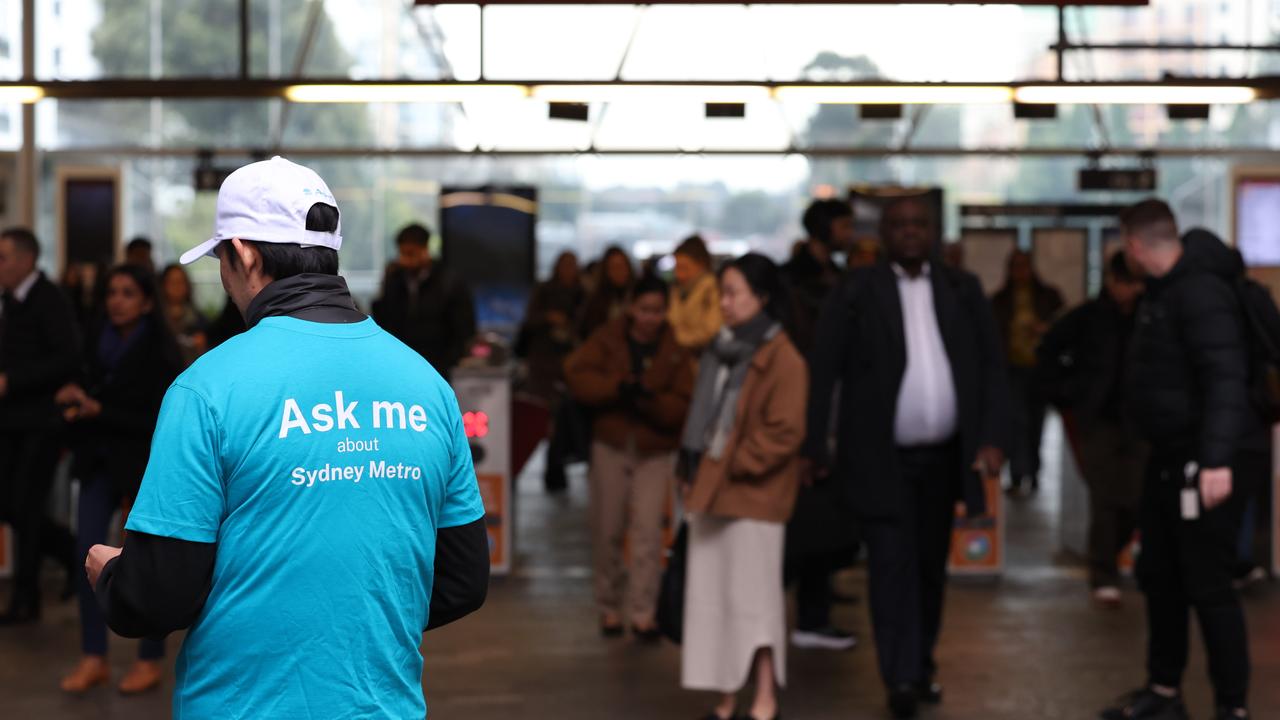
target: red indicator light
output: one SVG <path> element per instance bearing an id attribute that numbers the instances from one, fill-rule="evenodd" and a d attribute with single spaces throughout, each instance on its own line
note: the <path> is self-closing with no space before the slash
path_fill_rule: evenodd
<path id="1" fill-rule="evenodd" d="M 489 418 L 486 412 L 479 411 L 467 412 L 463 414 L 464 431 L 467 438 L 472 439 L 481 439 L 486 437 L 489 433 Z"/>

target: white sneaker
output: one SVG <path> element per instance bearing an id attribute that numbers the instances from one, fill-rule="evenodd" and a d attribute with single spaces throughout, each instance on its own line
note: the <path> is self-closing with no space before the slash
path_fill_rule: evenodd
<path id="1" fill-rule="evenodd" d="M 1093 598 L 1098 604 L 1108 607 L 1119 607 L 1123 598 L 1119 588 L 1112 586 L 1102 586 L 1093 590 Z"/>
<path id="2" fill-rule="evenodd" d="M 799 648 L 818 649 L 823 649 L 839 651 L 851 650 L 857 646 L 858 642 L 856 635 L 830 627 L 817 630 L 794 630 L 791 635 L 791 644 Z"/>

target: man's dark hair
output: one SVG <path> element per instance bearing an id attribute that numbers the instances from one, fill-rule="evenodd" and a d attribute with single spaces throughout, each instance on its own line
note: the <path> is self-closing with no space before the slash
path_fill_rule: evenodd
<path id="1" fill-rule="evenodd" d="M 16 248 L 38 259 L 40 255 L 40 246 L 36 236 L 30 229 L 23 227 L 11 227 L 3 230 L 0 234 L 0 238 L 6 238 L 12 241 Z"/>
<path id="2" fill-rule="evenodd" d="M 1165 231 L 1161 235 L 1168 239 L 1177 239 L 1177 226 L 1176 219 L 1169 205 L 1165 202 L 1156 198 L 1150 198 L 1128 207 L 1119 214 L 1119 220 L 1122 227 L 1126 232 L 1137 233 L 1154 229 L 1159 229 Z"/>
<path id="3" fill-rule="evenodd" d="M 852 216 L 852 208 L 848 203 L 833 199 L 820 199 L 812 202 L 803 214 L 802 223 L 808 236 L 828 245 L 831 243 L 831 225 L 836 219 Z"/>
<path id="4" fill-rule="evenodd" d="M 695 234 L 682 241 L 675 249 L 673 255 L 683 255 L 691 259 L 700 264 L 705 268 L 711 268 L 712 264 L 712 257 L 704 241 L 701 236 Z"/>
<path id="5" fill-rule="evenodd" d="M 331 248 L 290 243 L 265 243 L 241 238 L 257 249 L 262 259 L 262 273 L 275 281 L 302 274 L 314 274 L 337 275 L 339 270 L 339 256 L 337 251 Z M 306 223 L 306 230 L 318 232 L 336 232 L 339 225 L 339 214 L 336 207 L 322 203 L 316 203 L 309 210 Z M 232 251 L 228 256 L 233 267 L 238 267 L 239 257 Z"/>
<path id="6" fill-rule="evenodd" d="M 653 293 L 661 295 L 665 302 L 669 293 L 669 287 L 667 283 L 655 274 L 650 273 L 646 273 L 633 285 L 630 292 L 630 296 L 632 300 L 640 298 L 641 296 Z"/>
<path id="7" fill-rule="evenodd" d="M 1113 254 L 1108 264 L 1108 275 L 1117 281 L 1129 283 L 1138 282 L 1142 279 L 1132 270 L 1124 252 L 1120 251 Z"/>
<path id="8" fill-rule="evenodd" d="M 125 248 L 126 253 L 132 252 L 136 250 L 144 250 L 149 253 L 153 250 L 153 243 L 147 238 L 143 236 L 137 236 L 130 240 L 127 244 Z"/>
<path id="9" fill-rule="evenodd" d="M 404 227 L 397 233 L 396 240 L 396 246 L 398 247 L 407 243 L 422 247 L 427 247 L 431 238 L 431 231 L 423 225 L 417 223 L 413 223 Z"/>

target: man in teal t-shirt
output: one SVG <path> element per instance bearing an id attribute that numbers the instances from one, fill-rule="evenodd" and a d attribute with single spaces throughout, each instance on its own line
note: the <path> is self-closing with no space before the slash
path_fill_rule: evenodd
<path id="1" fill-rule="evenodd" d="M 426 712 L 421 685 L 423 632 L 473 611 L 483 603 L 488 576 L 488 548 L 483 509 L 457 400 L 430 364 L 357 311 L 336 266 L 341 240 L 336 203 L 319 175 L 276 157 L 244 167 L 229 176 L 219 192 L 215 236 L 182 258 L 187 263 L 207 254 L 220 258 L 223 283 L 251 328 L 201 358 L 168 389 L 156 427 L 151 458 L 126 526 L 129 534 L 123 550 L 96 545 L 86 563 L 110 626 L 125 636 L 159 635 L 190 626 L 177 662 L 173 709 L 176 718 L 423 718 Z"/>

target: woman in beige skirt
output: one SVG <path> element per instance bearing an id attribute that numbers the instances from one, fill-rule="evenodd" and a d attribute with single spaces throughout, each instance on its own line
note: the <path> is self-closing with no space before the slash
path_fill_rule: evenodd
<path id="1" fill-rule="evenodd" d="M 797 454 L 804 435 L 808 379 L 806 365 L 777 320 L 787 316 L 778 266 L 761 255 L 749 254 L 728 264 L 720 274 L 721 309 L 727 325 L 703 354 L 694 396 L 682 441 L 680 469 L 685 492 L 689 532 L 681 680 L 684 688 L 721 693 L 709 720 L 730 720 L 736 712 L 736 694 L 754 677 L 755 695 L 746 717 L 756 720 L 780 718 L 776 688 L 785 684 L 785 609 L 782 570 L 785 524 L 794 506 L 799 478 Z"/>

